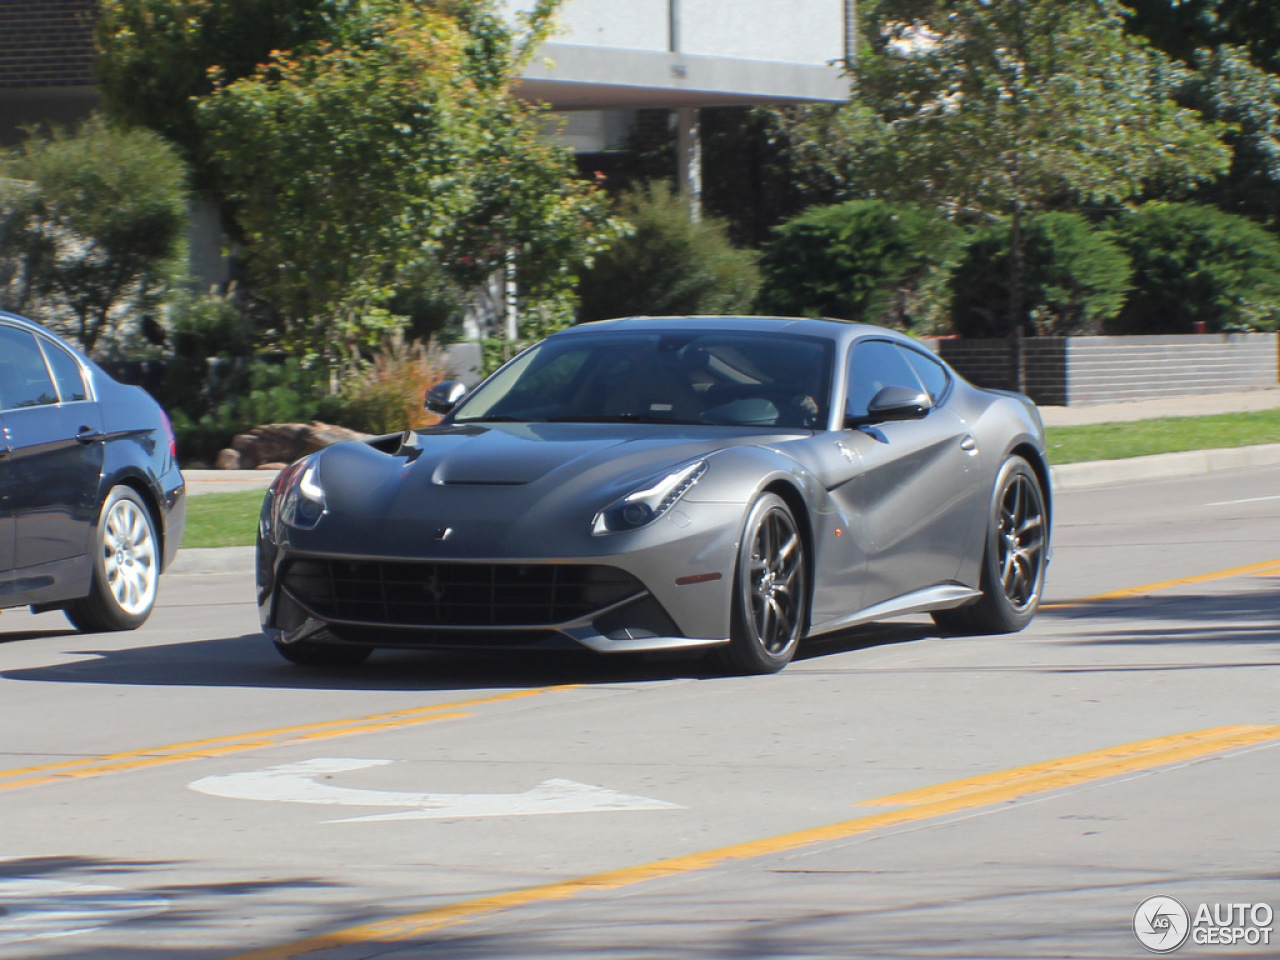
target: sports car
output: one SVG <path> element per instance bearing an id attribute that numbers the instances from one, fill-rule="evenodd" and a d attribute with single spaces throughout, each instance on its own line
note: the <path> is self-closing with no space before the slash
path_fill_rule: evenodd
<path id="1" fill-rule="evenodd" d="M 155 605 L 160 575 L 174 559 L 182 537 L 186 511 L 185 484 L 177 462 L 174 435 L 164 411 L 142 388 L 117 382 L 92 361 L 44 328 L 13 314 L 0 312 L 0 608 L 28 605 L 36 612 L 61 609 L 76 628 L 89 632 L 135 629 L 147 620 Z"/>
<path id="2" fill-rule="evenodd" d="M 567 645 L 605 653 L 707 648 L 728 671 L 769 674 L 787 665 L 802 640 L 879 619 L 928 611 L 944 632 L 1012 632 L 1024 628 L 1037 612 L 1050 553 L 1050 489 L 1042 422 L 1034 404 L 1018 394 L 976 388 L 915 340 L 884 328 L 833 320 L 747 317 L 622 318 L 570 327 L 521 353 L 469 393 L 458 381 L 433 386 L 425 403 L 443 417 L 436 426 L 361 442 L 339 443 L 293 463 L 279 474 L 263 501 L 258 538 L 257 589 L 263 630 L 286 659 L 308 665 L 355 664 L 379 647 L 498 649 Z"/>

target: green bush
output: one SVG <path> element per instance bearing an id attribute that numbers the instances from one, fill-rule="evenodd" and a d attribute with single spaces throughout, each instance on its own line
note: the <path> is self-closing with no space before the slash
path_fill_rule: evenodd
<path id="1" fill-rule="evenodd" d="M 722 222 L 710 218 L 694 222 L 683 198 L 675 195 L 665 183 L 657 182 L 625 193 L 620 200 L 620 214 L 634 229 L 597 258 L 584 273 L 579 284 L 579 321 L 586 321 L 632 315 L 731 315 L 750 311 L 760 280 L 753 253 L 733 248 Z"/>
<path id="2" fill-rule="evenodd" d="M 855 200 L 835 205 L 812 208 L 778 227 L 762 261 L 765 282 L 758 302 L 763 312 L 799 316 L 826 316 L 883 323 L 900 328 L 927 326 L 935 303 L 933 281 L 945 274 L 960 231 L 934 214 L 906 204 L 893 204 L 878 200 Z"/>
<path id="3" fill-rule="evenodd" d="M 1211 207 L 1192 204 L 1151 203 L 1113 221 L 1113 235 L 1133 260 L 1133 290 L 1122 312 L 1105 328 L 1112 333 L 1164 334 L 1193 332 L 1193 322 L 1204 321 L 1207 332 L 1250 329 L 1275 330 L 1280 320 L 1280 240 L 1252 220 Z"/>
<path id="4" fill-rule="evenodd" d="M 179 460 L 185 465 L 194 462 L 212 463 L 219 451 L 227 447 L 235 436 L 262 424 L 321 421 L 338 423 L 341 402 L 329 393 L 327 371 L 308 367 L 291 358 L 280 364 L 245 358 L 215 358 L 208 360 L 176 360 L 170 365 L 168 381 L 159 399 L 170 413 L 178 443 Z M 171 400 L 189 383 L 201 384 L 198 396 L 181 403 Z"/>
<path id="5" fill-rule="evenodd" d="M 1023 298 L 1026 314 L 1037 334 L 1048 336 L 1099 334 L 1104 323 L 1118 314 L 1125 302 L 1131 268 L 1127 255 L 1104 231 L 1093 227 L 1083 216 L 1073 213 L 1052 212 L 1039 215 L 1026 223 Z M 977 233 L 952 279 L 952 314 L 956 331 L 967 337 L 1001 337 L 1007 335 L 1010 292 L 1010 227 L 1006 222 Z"/>

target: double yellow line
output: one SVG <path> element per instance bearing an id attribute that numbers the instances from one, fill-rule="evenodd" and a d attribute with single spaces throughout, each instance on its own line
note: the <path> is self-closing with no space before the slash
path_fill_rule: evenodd
<path id="1" fill-rule="evenodd" d="M 1055 610 L 1068 609 L 1088 604 L 1145 596 L 1157 592 L 1184 586 L 1194 585 L 1242 576 L 1262 576 L 1280 574 L 1280 560 L 1271 560 L 1263 562 L 1240 566 L 1217 571 L 1122 589 L 1077 600 L 1041 605 L 1041 610 Z"/>
<path id="2" fill-rule="evenodd" d="M 353 718 L 218 737 L 0 771 L 0 791 L 93 777 L 148 768 L 197 759 L 204 759 L 283 745 L 325 740 L 354 735 L 380 732 L 445 720 L 469 717 L 473 708 L 530 697 L 567 687 L 561 686 L 512 691 L 496 695 Z"/>
<path id="3" fill-rule="evenodd" d="M 1103 779 L 1188 761 L 1280 740 L 1280 726 L 1230 726 L 1149 740 L 959 780 L 871 800 L 861 806 L 896 808 L 838 823 L 617 870 L 476 899 L 349 928 L 279 946 L 239 954 L 227 960 L 289 960 L 327 950 L 372 945 L 375 949 L 521 906 L 565 899 L 586 892 L 606 892 L 648 881 L 703 870 L 729 862 L 792 851 L 812 844 L 845 840 L 864 833 L 932 819 Z"/>

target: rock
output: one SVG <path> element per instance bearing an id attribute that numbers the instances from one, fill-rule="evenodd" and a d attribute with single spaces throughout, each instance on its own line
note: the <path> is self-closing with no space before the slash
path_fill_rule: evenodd
<path id="1" fill-rule="evenodd" d="M 241 468 L 241 455 L 237 450 L 228 448 L 220 451 L 216 458 L 214 469 L 223 470 L 235 470 Z"/>
<path id="2" fill-rule="evenodd" d="M 309 424 L 293 423 L 262 425 L 233 438 L 231 449 L 222 451 L 218 456 L 217 469 L 277 469 L 301 457 L 335 443 L 348 440 L 363 440 L 372 436 L 329 424 L 314 422 Z M 226 454 L 234 454 L 238 458 L 235 466 L 223 467 L 223 461 Z M 233 458 L 226 456 L 228 463 Z"/>

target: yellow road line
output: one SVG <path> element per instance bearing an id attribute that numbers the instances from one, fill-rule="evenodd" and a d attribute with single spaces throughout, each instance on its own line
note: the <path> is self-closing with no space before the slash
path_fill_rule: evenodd
<path id="1" fill-rule="evenodd" d="M 870 831 L 913 823 L 1079 784 L 1280 740 L 1280 726 L 1234 726 L 1158 738 L 888 796 L 868 802 L 865 806 L 894 806 L 899 808 L 819 827 L 603 873 L 485 897 L 353 927 L 283 945 L 239 954 L 227 960 L 287 960 L 327 950 L 368 945 L 378 952 L 382 945 L 415 937 L 520 906 L 569 898 L 587 891 L 609 891 L 655 879 L 694 872 L 729 862 L 789 851 L 820 842 L 844 840 Z"/>
<path id="2" fill-rule="evenodd" d="M 1042 610 L 1056 610 L 1067 609 L 1087 604 L 1137 597 L 1177 587 L 1204 583 L 1241 576 L 1257 575 L 1280 574 L 1280 560 L 1271 560 L 1262 562 L 1186 577 L 1126 588 L 1077 600 L 1040 605 Z"/>
<path id="3" fill-rule="evenodd" d="M 294 743 L 322 740 L 361 734 L 381 732 L 443 720 L 460 719 L 472 715 L 469 709 L 571 688 L 567 685 L 511 691 L 496 695 L 354 718 L 272 729 L 173 744 L 0 771 L 0 791 L 129 771 L 195 759 L 203 759 Z"/>

